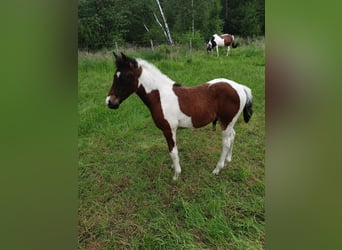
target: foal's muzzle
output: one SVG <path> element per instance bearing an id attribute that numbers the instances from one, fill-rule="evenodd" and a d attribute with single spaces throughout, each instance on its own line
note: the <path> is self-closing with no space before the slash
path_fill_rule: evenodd
<path id="1" fill-rule="evenodd" d="M 110 96 L 107 96 L 106 101 L 106 105 L 107 103 L 108 108 L 112 109 L 116 109 L 119 108 L 120 104 L 120 103 L 119 99 L 115 98 L 117 99 L 111 100 Z"/>
<path id="2" fill-rule="evenodd" d="M 106 105 L 111 109 L 115 109 L 119 108 L 120 103 L 119 105 L 119 103 L 113 104 L 110 102 Z"/>

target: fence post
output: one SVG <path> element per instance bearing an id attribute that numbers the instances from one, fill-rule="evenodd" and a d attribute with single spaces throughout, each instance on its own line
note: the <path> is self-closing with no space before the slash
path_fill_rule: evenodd
<path id="1" fill-rule="evenodd" d="M 152 51 L 154 51 L 153 40 L 152 39 L 150 40 L 151 46 Z"/>
<path id="2" fill-rule="evenodd" d="M 190 37 L 189 47 L 190 45 L 190 54 L 192 51 L 192 39 Z"/>
<path id="3" fill-rule="evenodd" d="M 116 41 L 115 43 L 116 53 L 119 53 L 118 49 L 118 45 Z"/>

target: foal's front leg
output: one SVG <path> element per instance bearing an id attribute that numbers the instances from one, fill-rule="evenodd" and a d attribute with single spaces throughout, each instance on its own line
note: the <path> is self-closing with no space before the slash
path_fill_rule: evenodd
<path id="1" fill-rule="evenodd" d="M 178 150 L 176 144 L 176 129 L 167 129 L 169 130 L 164 130 L 163 133 L 167 141 L 169 150 L 169 153 L 173 163 L 172 165 L 174 169 L 175 174 L 174 172 L 173 180 L 177 180 L 181 172 L 181 168 L 179 163 Z"/>

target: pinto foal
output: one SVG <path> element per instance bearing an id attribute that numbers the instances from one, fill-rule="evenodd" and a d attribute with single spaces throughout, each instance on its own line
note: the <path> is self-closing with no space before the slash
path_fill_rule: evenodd
<path id="1" fill-rule="evenodd" d="M 214 34 L 207 44 L 207 52 L 210 53 L 212 52 L 212 49 L 216 47 L 217 57 L 219 56 L 219 47 L 227 47 L 227 52 L 226 56 L 228 56 L 231 48 L 231 47 L 236 49 L 237 45 L 234 40 L 235 40 L 234 36 L 229 34 L 224 34 L 220 35 Z"/>
<path id="2" fill-rule="evenodd" d="M 121 53 L 121 56 L 114 54 L 116 61 L 116 70 L 111 88 L 107 96 L 106 101 L 107 106 L 112 109 L 117 109 L 121 103 L 133 93 L 137 94 L 149 109 L 153 118 L 155 125 L 162 130 L 167 142 L 170 155 L 173 163 L 174 173 L 173 179 L 176 180 L 181 172 L 176 141 L 176 132 L 177 128 L 197 128 L 202 127 L 218 119 L 222 129 L 222 143 L 223 147 L 221 156 L 212 174 L 218 174 L 227 162 L 231 162 L 233 144 L 235 136 L 235 132 L 233 127 L 241 112 L 243 112 L 245 122 L 248 122 L 252 115 L 252 95 L 251 90 L 247 87 L 230 80 L 222 78 L 212 80 L 196 87 L 183 87 L 176 83 L 167 76 L 159 71 L 155 66 L 142 59 L 132 59 Z"/>

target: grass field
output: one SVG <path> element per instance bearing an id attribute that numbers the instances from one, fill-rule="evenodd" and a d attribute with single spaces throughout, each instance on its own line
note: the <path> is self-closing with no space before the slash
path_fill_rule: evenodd
<path id="1" fill-rule="evenodd" d="M 182 172 L 178 181 L 172 181 L 173 172 L 166 142 L 161 131 L 156 128 L 147 108 L 135 94 L 130 97 L 116 110 L 110 110 L 105 105 L 105 99 L 112 82 L 114 70 L 113 58 L 111 52 L 94 54 L 79 53 L 78 66 L 78 86 L 79 138 L 78 142 L 79 160 L 79 217 L 78 243 L 79 249 L 264 249 L 265 217 L 264 213 L 265 177 L 265 54 L 263 41 L 242 46 L 232 50 L 229 58 L 224 56 L 225 51 L 221 50 L 221 57 L 208 56 L 205 51 L 188 51 L 184 49 L 162 47 L 153 52 L 141 49 L 124 51 L 130 56 L 143 58 L 151 62 L 172 79 L 187 86 L 196 85 L 215 78 L 224 77 L 249 86 L 253 92 L 253 104 L 254 114 L 247 125 L 241 116 L 235 126 L 236 135 L 233 153 L 232 162 L 216 176 L 211 175 L 221 153 L 221 132 L 218 125 L 215 132 L 211 130 L 211 125 L 198 129 L 188 129 L 178 130 L 177 138 L 180 161 Z"/>

